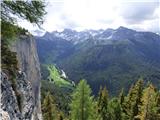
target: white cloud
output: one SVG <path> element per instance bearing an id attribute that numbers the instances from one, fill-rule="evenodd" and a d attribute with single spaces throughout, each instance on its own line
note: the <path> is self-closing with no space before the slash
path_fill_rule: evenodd
<path id="1" fill-rule="evenodd" d="M 48 13 L 46 17 L 46 19 L 43 25 L 41 26 L 47 31 L 62 30 L 65 28 L 70 28 L 78 30 L 89 29 L 97 29 L 116 28 L 120 26 L 125 26 L 127 27 L 136 29 L 141 30 L 153 31 L 154 32 L 159 31 L 159 21 L 158 23 L 160 10 L 159 4 L 159 0 L 141 0 L 141 2 L 138 1 L 140 0 L 130 0 L 130 2 L 127 1 L 129 0 L 50 0 L 46 9 Z M 31 27 L 31 26 L 27 24 L 28 29 L 33 30 L 31 31 L 38 29 L 35 27 Z M 24 25 L 21 21 L 21 25 L 26 27 L 26 25 Z"/>

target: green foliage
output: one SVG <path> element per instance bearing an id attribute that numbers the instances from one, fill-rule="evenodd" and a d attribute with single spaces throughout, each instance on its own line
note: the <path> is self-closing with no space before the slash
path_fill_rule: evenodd
<path id="1" fill-rule="evenodd" d="M 20 17 L 29 21 L 29 22 L 38 24 L 42 22 L 44 14 L 45 14 L 45 7 L 44 2 L 40 1 L 10 1 L 4 0 L 2 1 L 1 2 L 1 30 L 2 46 L 1 44 L 2 52 L 2 69 L 8 71 L 7 73 L 14 78 L 15 78 L 16 71 L 18 68 L 17 64 L 18 62 L 16 57 L 16 53 L 10 51 L 9 46 L 8 46 L 11 40 L 12 42 L 14 38 L 21 34 L 22 35 L 26 34 L 27 30 L 24 29 L 19 27 L 20 26 L 15 25 L 17 19 L 19 19 L 16 17 Z"/>
<path id="2" fill-rule="evenodd" d="M 43 80 L 47 80 L 47 79 L 50 74 L 50 73 L 47 67 L 49 66 L 45 64 L 40 64 L 41 73 L 42 79 Z"/>
<path id="3" fill-rule="evenodd" d="M 61 87 L 67 86 L 65 87 L 72 87 L 74 86 L 70 83 L 72 82 L 67 81 L 67 79 L 63 78 L 60 74 L 57 68 L 53 65 L 49 65 L 48 68 L 50 75 L 49 74 L 48 79 L 53 82 L 55 82 L 53 83 Z"/>
<path id="4" fill-rule="evenodd" d="M 103 88 L 103 90 L 101 86 L 100 89 L 98 99 L 98 105 L 97 103 L 98 107 L 98 112 L 100 115 L 102 120 L 107 120 L 108 118 L 108 90 L 107 92 L 106 87 Z"/>
<path id="5" fill-rule="evenodd" d="M 140 115 L 139 116 L 140 120 L 156 120 L 160 119 L 159 115 L 157 114 L 156 103 L 156 92 L 155 87 L 151 84 L 146 88 L 145 88 L 143 92 L 143 96 L 141 100 L 142 104 L 140 107 L 140 113 L 139 111 Z"/>
<path id="6" fill-rule="evenodd" d="M 118 99 L 116 98 L 112 98 L 109 102 L 108 107 L 108 120 L 122 120 L 122 115 L 121 106 Z M 103 119 L 106 120 L 107 120 L 107 119 Z"/>
<path id="7" fill-rule="evenodd" d="M 50 82 L 46 80 L 42 80 L 41 83 L 41 100 L 42 102 L 40 103 L 43 103 L 45 97 L 49 90 L 49 92 L 50 92 L 53 97 L 54 95 L 55 103 L 58 105 L 57 108 L 60 112 L 61 110 L 63 114 L 64 112 L 64 116 L 68 115 L 70 110 L 69 104 L 71 101 L 71 94 L 73 90 L 74 89 L 70 89 L 67 87 L 60 87 L 54 84 L 52 83 L 54 82 Z"/>
<path id="8" fill-rule="evenodd" d="M 42 1 L 17 1 L 3 0 L 1 3 L 1 30 L 2 28 L 1 36 L 5 41 L 8 40 L 12 41 L 14 39 L 19 35 L 25 34 L 29 32 L 23 28 L 22 28 L 15 24 L 18 22 L 16 20 L 19 18 L 21 18 L 29 21 L 30 23 L 37 24 L 38 26 L 43 23 L 43 18 L 46 13 L 45 10 L 45 3 Z"/>
<path id="9" fill-rule="evenodd" d="M 1 21 L 1 29 L 2 29 L 1 33 L 1 37 L 4 39 L 9 40 L 7 39 L 13 40 L 17 33 L 18 33 L 17 29 L 18 27 L 10 23 L 5 21 Z"/>
<path id="10" fill-rule="evenodd" d="M 2 67 L 1 65 L 2 70 L 3 70 L 8 74 L 9 78 L 9 80 L 13 81 L 12 82 L 12 84 L 15 84 L 15 81 L 14 81 L 16 77 L 16 72 L 18 69 L 18 61 L 16 55 L 16 53 L 11 51 L 10 50 L 7 43 L 5 42 L 7 41 L 2 40 L 1 43 L 2 43 L 1 50 L 2 54 L 1 55 L 1 59 Z"/>
<path id="11" fill-rule="evenodd" d="M 158 113 L 160 117 L 160 91 L 157 91 L 156 100 L 156 105 L 157 115 Z"/>
<path id="12" fill-rule="evenodd" d="M 143 88 L 143 80 L 139 79 L 141 80 L 138 80 L 134 86 L 132 86 L 126 98 L 125 97 L 125 102 L 123 104 L 123 108 L 122 108 L 125 114 L 125 118 L 130 119 L 128 120 L 132 120 L 134 117 L 134 116 L 138 115 L 139 109 L 139 105 L 141 105 L 141 101 Z"/>
<path id="13" fill-rule="evenodd" d="M 55 97 L 55 101 L 58 106 L 57 108 L 63 112 L 65 117 L 67 115 L 69 114 L 70 107 L 69 109 L 69 104 L 71 100 L 71 96 L 70 96 L 72 92 L 74 89 L 73 84 L 72 86 L 71 81 L 63 77 L 62 77 L 61 73 L 62 74 L 60 70 L 53 65 L 47 65 L 43 64 L 42 66 L 41 64 L 41 72 L 44 79 L 44 80 L 41 81 L 42 85 L 41 83 L 41 94 L 42 102 L 44 98 L 46 93 L 47 93 L 49 90 L 51 94 Z"/>
<path id="14" fill-rule="evenodd" d="M 124 89 L 122 89 L 119 95 L 119 102 L 121 106 L 123 105 L 125 97 L 124 93 Z"/>
<path id="15" fill-rule="evenodd" d="M 90 120 L 95 119 L 94 116 L 94 106 L 93 97 L 91 95 L 91 90 L 89 86 L 89 84 L 88 86 L 85 80 L 81 80 L 74 92 L 72 96 L 71 109 L 71 120 Z"/>
<path id="16" fill-rule="evenodd" d="M 65 114 L 64 110 L 60 109 L 59 109 L 58 116 L 57 120 L 60 119 L 66 119 L 70 118 L 72 120 L 159 120 L 160 118 L 160 92 L 151 84 L 148 85 L 148 87 L 144 87 L 143 80 L 140 79 L 131 87 L 127 95 L 124 94 L 123 89 L 118 97 L 109 98 L 109 94 L 105 87 L 102 90 L 102 86 L 100 89 L 99 94 L 96 100 L 95 100 L 93 96 L 91 96 L 91 89 L 85 80 L 81 80 L 72 94 L 72 99 L 71 97 L 68 101 L 66 97 L 65 100 L 59 99 L 57 100 L 62 102 L 63 103 L 70 103 L 69 109 L 66 109 L 66 111 L 70 111 L 69 114 Z M 70 96 L 68 95 L 73 91 L 68 91 L 68 94 L 63 95 L 67 90 L 68 89 L 64 89 L 64 91 L 60 91 L 63 93 L 58 95 L 56 93 L 61 93 L 51 81 L 50 83 L 45 85 L 45 82 L 49 82 L 45 80 L 42 84 L 43 90 L 42 89 L 43 92 L 48 90 L 54 92 L 56 92 L 51 94 L 54 95 L 56 99 L 62 97 L 62 95 L 66 96 Z M 46 87 L 50 87 L 50 89 L 44 90 Z M 46 93 L 46 92 L 41 96 L 44 97 Z M 58 106 L 57 107 L 59 108 L 60 104 L 57 104 Z M 61 104 L 61 108 L 63 105 L 66 106 L 64 105 L 66 104 Z M 62 110 L 62 112 L 59 111 Z"/>
<path id="17" fill-rule="evenodd" d="M 43 23 L 43 17 L 46 13 L 45 10 L 45 6 L 44 2 L 39 0 L 35 1 L 6 1 L 6 0 L 1 2 L 1 17 L 2 21 L 6 21 L 11 23 L 15 23 L 17 18 L 15 17 L 19 17 L 23 19 L 27 20 L 32 23 L 40 24 Z M 14 14 L 14 18 L 13 16 Z"/>
<path id="18" fill-rule="evenodd" d="M 58 116 L 57 115 L 58 111 L 57 113 L 56 107 L 53 96 L 48 92 L 45 98 L 44 99 L 42 106 L 43 119 L 44 118 L 46 120 L 57 120 Z"/>
<path id="19" fill-rule="evenodd" d="M 4 41 L 9 45 L 10 44 L 18 38 L 16 37 L 19 37 L 21 35 L 25 35 L 29 34 L 28 30 L 27 30 L 16 25 L 9 22 L 3 21 L 1 21 L 1 37 L 3 38 L 2 41 Z"/>
<path id="20" fill-rule="evenodd" d="M 87 40 L 83 43 L 74 46 L 72 45 L 68 45 L 66 41 L 65 42 L 56 38 L 52 41 L 47 41 L 47 38 L 43 37 L 40 39 L 38 38 L 37 42 L 39 47 L 38 48 L 38 52 L 40 59 L 41 63 L 49 64 L 56 63 L 59 67 L 63 68 L 68 75 L 70 79 L 71 79 L 78 83 L 79 80 L 85 78 L 90 85 L 93 90 L 93 93 L 97 95 L 99 90 L 99 86 L 103 84 L 108 84 L 108 90 L 113 96 L 118 94 L 121 88 L 125 86 L 124 91 L 128 91 L 128 90 L 132 83 L 134 83 L 140 76 L 144 77 L 145 82 L 151 80 L 154 85 L 160 86 L 160 71 L 160 53 L 156 51 L 160 51 L 160 46 L 153 41 L 151 45 L 149 41 L 136 41 L 128 40 L 129 42 L 124 44 L 124 40 L 119 40 L 118 43 L 114 43 L 105 45 L 98 45 L 92 44 L 93 40 L 94 39 L 88 40 L 92 42 L 87 42 Z"/>

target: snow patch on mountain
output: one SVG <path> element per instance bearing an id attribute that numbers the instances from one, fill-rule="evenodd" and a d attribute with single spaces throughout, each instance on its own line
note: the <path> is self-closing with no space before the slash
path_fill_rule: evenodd
<path id="1" fill-rule="evenodd" d="M 59 38 L 64 40 L 69 41 L 74 45 L 76 45 L 83 42 L 87 40 L 94 40 L 94 44 L 106 44 L 111 42 L 107 40 L 118 40 L 135 39 L 139 39 L 139 37 L 143 36 L 143 32 L 138 32 L 134 30 L 129 29 L 121 26 L 117 29 L 111 29 L 101 30 L 103 29 L 97 30 L 89 30 L 81 31 L 79 32 L 74 30 L 68 29 L 63 29 L 65 30 L 61 32 L 55 31 L 51 32 L 53 33 L 46 32 L 46 33 L 43 37 L 47 38 L 49 40 L 54 40 L 55 38 Z"/>

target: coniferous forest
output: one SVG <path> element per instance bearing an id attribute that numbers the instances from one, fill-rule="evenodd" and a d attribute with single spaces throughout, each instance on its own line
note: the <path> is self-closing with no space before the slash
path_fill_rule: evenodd
<path id="1" fill-rule="evenodd" d="M 147 83 L 145 86 L 142 79 L 141 79 L 131 86 L 128 92 L 124 92 L 123 89 L 121 91 L 118 96 L 110 96 L 110 95 L 106 87 L 101 87 L 97 96 L 92 95 L 92 91 L 90 87 L 85 80 L 81 80 L 75 87 L 71 94 L 69 94 L 66 98 L 61 101 L 63 103 L 59 103 L 59 100 L 56 101 L 55 91 L 56 90 L 52 91 L 54 86 L 50 86 L 46 92 L 42 91 L 42 93 L 44 97 L 42 101 L 42 111 L 43 115 L 46 120 L 100 120 L 159 120 L 160 118 L 160 91 L 153 86 L 152 83 Z M 60 105 L 65 104 L 65 107 L 64 107 Z"/>

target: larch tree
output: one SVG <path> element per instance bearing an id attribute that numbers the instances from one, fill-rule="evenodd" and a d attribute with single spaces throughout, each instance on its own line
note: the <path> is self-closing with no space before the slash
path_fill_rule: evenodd
<path id="1" fill-rule="evenodd" d="M 157 112 L 156 107 L 156 91 L 155 87 L 151 84 L 145 89 L 144 88 L 143 95 L 143 96 L 141 100 L 142 104 L 140 107 L 140 113 L 137 118 L 139 118 L 141 120 L 158 120 Z"/>
<path id="2" fill-rule="evenodd" d="M 123 107 L 123 111 L 125 115 L 124 114 L 124 119 L 133 120 L 136 115 L 137 117 L 139 110 L 139 106 L 141 105 L 141 101 L 143 89 L 143 79 L 142 81 L 141 79 L 137 81 L 135 85 L 133 85 L 129 91 L 128 95 L 127 96 L 126 98 L 125 96 L 125 100 L 122 107 Z"/>
<path id="3" fill-rule="evenodd" d="M 124 102 L 125 97 L 124 93 L 124 89 L 122 89 L 119 95 L 119 102 L 122 107 Z"/>
<path id="4" fill-rule="evenodd" d="M 53 96 L 48 92 L 43 101 L 42 106 L 43 119 L 48 120 L 57 120 L 58 118 L 58 113 L 56 108 L 56 104 L 55 104 Z"/>
<path id="5" fill-rule="evenodd" d="M 156 110 L 157 116 L 160 120 L 160 91 L 157 91 L 156 100 Z"/>
<path id="6" fill-rule="evenodd" d="M 102 90 L 102 87 L 101 87 L 99 92 L 98 101 L 98 112 L 100 115 L 102 120 L 107 120 L 108 118 L 108 92 L 105 86 Z"/>
<path id="7" fill-rule="evenodd" d="M 85 80 L 81 80 L 73 93 L 72 97 L 72 101 L 70 105 L 71 107 L 71 120 L 90 120 L 94 119 L 94 108 L 95 102 L 94 104 L 93 97 L 91 95 L 91 89 Z"/>
<path id="8" fill-rule="evenodd" d="M 113 98 L 109 101 L 108 106 L 108 110 L 109 114 L 108 118 L 110 118 L 107 120 L 122 120 L 122 115 L 121 106 L 118 99 L 117 98 Z"/>
<path id="9" fill-rule="evenodd" d="M 124 110 L 126 110 L 125 106 L 126 108 L 125 102 L 125 98 L 124 89 L 122 89 L 118 97 L 120 106 L 121 106 L 121 120 L 123 117 L 124 119 L 126 115 L 126 111 Z"/>

